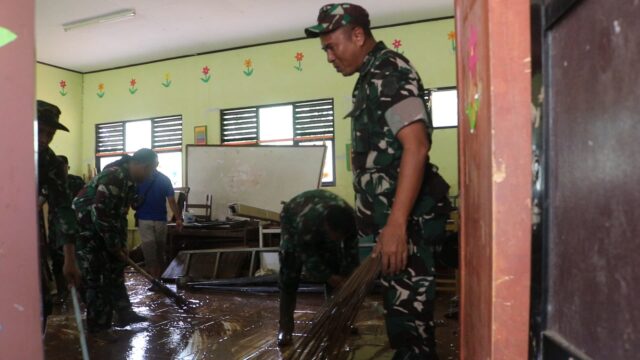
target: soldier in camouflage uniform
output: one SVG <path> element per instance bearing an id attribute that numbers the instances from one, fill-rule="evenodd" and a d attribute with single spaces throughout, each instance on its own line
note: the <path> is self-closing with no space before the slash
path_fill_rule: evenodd
<path id="1" fill-rule="evenodd" d="M 129 209 L 136 201 L 136 184 L 145 180 L 152 172 L 157 161 L 157 156 L 151 149 L 140 149 L 131 157 L 126 155 L 116 162 L 109 165 L 80 191 L 73 203 L 80 229 L 79 244 L 79 259 L 86 291 L 87 323 L 90 333 L 107 335 L 112 326 L 112 318 L 115 310 L 117 317 L 116 326 L 122 327 L 147 320 L 133 311 L 124 282 L 124 270 L 126 266 L 127 246 L 127 216 Z"/>
<path id="2" fill-rule="evenodd" d="M 397 349 L 393 359 L 436 359 L 433 316 L 435 289 L 433 250 L 433 237 L 443 232 L 448 212 L 448 186 L 429 162 L 432 127 L 423 99 L 424 89 L 418 74 L 404 56 L 387 48 L 382 42 L 376 42 L 371 32 L 369 17 L 366 10 L 355 4 L 328 4 L 321 8 L 317 24 L 305 30 L 308 37 L 319 37 L 329 62 L 344 76 L 360 73 L 353 92 L 353 110 L 346 116 L 352 119 L 352 154 L 353 184 L 356 195 L 356 214 L 360 236 L 378 236 L 374 255 L 382 257 L 383 269 L 384 301 L 387 332 L 392 348 Z"/>
<path id="3" fill-rule="evenodd" d="M 55 218 L 59 215 L 55 208 L 49 210 L 48 215 L 48 237 L 47 241 L 49 256 L 51 259 L 51 270 L 56 283 L 58 299 L 61 300 L 65 299 L 67 295 L 66 289 L 67 285 L 63 275 L 62 270 L 64 259 L 62 239 L 63 235 L 56 225 L 60 222 Z M 61 155 L 56 156 L 60 161 L 60 165 L 63 166 L 62 171 L 65 175 L 67 179 L 67 187 L 72 198 L 76 196 L 85 184 L 84 180 L 80 177 L 68 173 L 69 167 L 68 157 Z"/>
<path id="4" fill-rule="evenodd" d="M 75 244 L 78 231 L 74 213 L 71 207 L 72 197 L 68 190 L 66 177 L 63 171 L 63 165 L 49 146 L 57 130 L 70 131 L 58 121 L 62 111 L 57 106 L 38 99 L 37 103 L 38 123 L 38 174 L 39 196 L 40 249 L 41 289 L 43 300 L 43 331 L 47 316 L 51 313 L 52 305 L 48 284 L 49 280 L 49 270 L 47 258 L 46 235 L 42 205 L 47 202 L 50 211 L 59 214 L 48 224 L 55 228 L 58 235 L 58 241 L 62 244 L 64 255 L 64 262 L 62 270 L 69 285 L 78 286 L 80 282 L 80 273 L 76 263 L 75 252 Z"/>
<path id="5" fill-rule="evenodd" d="M 354 211 L 345 201 L 336 195 L 324 190 L 312 190 L 297 195 L 284 205 L 281 214 L 282 237 L 280 247 L 280 271 L 279 275 L 280 297 L 280 325 L 278 335 L 278 346 L 284 346 L 290 344 L 294 323 L 293 318 L 299 282 L 303 269 L 307 279 L 327 284 L 327 295 L 331 290 L 340 286 L 344 280 L 359 264 L 358 249 Z"/>

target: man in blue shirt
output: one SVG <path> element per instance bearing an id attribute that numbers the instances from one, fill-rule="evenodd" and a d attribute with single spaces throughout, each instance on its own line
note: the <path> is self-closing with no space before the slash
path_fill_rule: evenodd
<path id="1" fill-rule="evenodd" d="M 151 176 L 137 187 L 138 201 L 136 208 L 136 217 L 138 220 L 138 228 L 142 243 L 142 247 L 147 271 L 156 278 L 160 277 L 165 265 L 165 247 L 167 231 L 167 201 L 171 208 L 172 212 L 176 219 L 176 225 L 179 231 L 182 227 L 182 214 L 176 203 L 173 185 L 168 177 L 157 170 L 158 162 L 156 158 L 156 168 Z"/>

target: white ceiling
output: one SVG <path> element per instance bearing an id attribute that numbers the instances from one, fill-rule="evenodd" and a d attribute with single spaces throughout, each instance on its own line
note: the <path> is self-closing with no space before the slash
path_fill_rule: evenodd
<path id="1" fill-rule="evenodd" d="M 331 0 L 54 0 L 36 0 L 36 44 L 38 61 L 85 72 L 179 56 L 261 43 L 303 37 L 303 28 L 314 23 L 319 8 Z M 453 0 L 360 0 L 356 2 L 368 9 L 371 17 L 372 27 L 453 15 Z M 134 8 L 138 14 L 132 19 L 110 23 L 99 24 L 64 32 L 61 24 L 130 8 Z"/>

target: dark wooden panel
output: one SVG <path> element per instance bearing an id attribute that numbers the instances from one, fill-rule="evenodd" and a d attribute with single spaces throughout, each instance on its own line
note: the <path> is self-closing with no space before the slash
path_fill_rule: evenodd
<path id="1" fill-rule="evenodd" d="M 560 334 L 567 342 L 594 359 L 632 359 L 640 352 L 640 307 L 636 305 L 640 294 L 640 274 L 637 257 L 640 252 L 640 190 L 639 186 L 640 122 L 640 84 L 637 73 L 640 56 L 640 5 L 638 1 L 620 0 L 615 1 L 585 0 L 554 26 L 548 35 L 550 76 L 548 102 L 550 119 L 549 158 L 549 284 L 548 329 Z"/>

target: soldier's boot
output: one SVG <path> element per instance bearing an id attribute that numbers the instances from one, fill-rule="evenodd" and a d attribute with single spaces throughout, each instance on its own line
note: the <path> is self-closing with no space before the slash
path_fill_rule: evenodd
<path id="1" fill-rule="evenodd" d="M 125 309 L 117 311 L 116 316 L 116 320 L 114 324 L 115 326 L 120 328 L 129 326 L 136 323 L 147 322 L 148 318 L 144 316 L 138 314 L 131 309 Z"/>
<path id="2" fill-rule="evenodd" d="M 294 314 L 296 302 L 296 293 L 281 292 L 280 299 L 280 311 L 279 328 L 277 338 L 277 343 L 280 348 L 291 344 L 294 327 Z"/>

